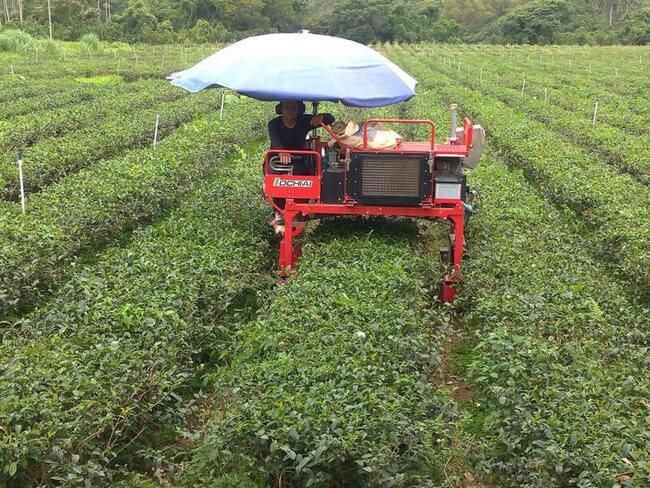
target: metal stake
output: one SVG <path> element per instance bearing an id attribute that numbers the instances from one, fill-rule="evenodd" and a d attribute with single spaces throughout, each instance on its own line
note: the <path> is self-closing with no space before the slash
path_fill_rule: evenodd
<path id="1" fill-rule="evenodd" d="M 157 142 L 159 125 L 159 113 L 156 117 L 155 129 L 154 134 L 153 145 L 153 149 L 155 150 Z"/>
<path id="2" fill-rule="evenodd" d="M 25 202 L 24 182 L 23 169 L 23 149 L 19 149 L 17 154 L 17 158 L 19 175 L 20 198 L 22 214 L 24 215 L 26 213 Z"/>
<path id="3" fill-rule="evenodd" d="M 225 99 L 225 89 L 222 89 L 222 93 L 220 109 L 220 120 L 222 120 L 223 116 L 224 107 Z"/>
<path id="4" fill-rule="evenodd" d="M 600 102 L 596 101 L 593 118 L 592 123 L 592 125 L 594 125 L 596 124 L 598 108 L 599 107 L 599 103 Z"/>

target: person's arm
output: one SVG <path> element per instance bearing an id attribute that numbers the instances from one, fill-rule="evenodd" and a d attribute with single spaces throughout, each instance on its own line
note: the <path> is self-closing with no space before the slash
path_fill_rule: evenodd
<path id="1" fill-rule="evenodd" d="M 274 119 L 268 122 L 268 127 L 269 137 L 271 145 L 271 149 L 285 149 L 281 139 L 279 130 L 278 125 L 276 121 L 278 119 Z"/>
<path id="2" fill-rule="evenodd" d="M 321 114 L 313 115 L 310 122 L 312 127 L 318 127 L 322 124 L 331 125 L 335 120 L 334 116 L 328 113 Z"/>
<path id="3" fill-rule="evenodd" d="M 281 139 L 277 121 L 278 119 L 274 119 L 268 122 L 268 127 L 269 137 L 271 144 L 271 149 L 285 149 L 284 145 Z M 286 153 L 280 153 L 279 155 L 281 164 L 291 164 L 291 158 L 290 154 Z"/>

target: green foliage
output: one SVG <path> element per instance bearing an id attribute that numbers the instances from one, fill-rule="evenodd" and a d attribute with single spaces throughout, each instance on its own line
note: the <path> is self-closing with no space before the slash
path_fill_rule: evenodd
<path id="1" fill-rule="evenodd" d="M 434 339 L 449 327 L 445 314 L 429 309 L 431 299 L 421 280 L 427 267 L 422 255 L 418 253 L 417 228 L 410 222 L 355 219 L 320 224 L 304 250 L 299 275 L 278 288 L 266 312 L 260 318 L 242 326 L 234 333 L 232 351 L 226 359 L 230 366 L 219 371 L 212 379 L 217 397 L 214 416 L 205 433 L 186 484 L 212 486 L 232 473 L 272 486 L 284 481 L 296 486 L 371 485 L 435 486 L 442 475 L 448 441 L 448 423 L 454 412 L 444 392 L 433 388 L 427 376 L 439 359 L 440 343 Z"/>
<path id="2" fill-rule="evenodd" d="M 129 151 L 125 156 L 95 164 L 80 173 L 68 176 L 59 184 L 50 186 L 45 192 L 30 197 L 30 210 L 25 219 L 9 211 L 0 215 L 0 227 L 4 230 L 0 242 L 0 260 L 2 267 L 0 282 L 2 316 L 33 303 L 66 273 L 66 266 L 82 252 L 99 245 L 144 221 L 149 220 L 177 202 L 198 181 L 206 174 L 216 156 L 228 150 L 227 144 L 242 142 L 247 138 L 259 136 L 262 125 L 258 122 L 260 111 L 246 103 L 250 116 L 243 118 L 233 111 L 224 126 L 212 117 L 202 122 L 188 124 L 160 142 L 155 150 L 147 149 Z"/>
<path id="3" fill-rule="evenodd" d="M 598 119 L 608 118 L 608 107 L 616 116 L 616 123 L 622 124 L 627 130 L 609 126 L 603 123 L 593 124 L 594 103 L 593 98 L 594 88 L 589 89 L 588 102 L 580 125 L 576 127 L 576 107 L 582 100 L 580 94 L 570 95 L 567 88 L 562 89 L 562 95 L 553 89 L 550 96 L 559 98 L 558 103 L 548 103 L 543 97 L 549 93 L 540 89 L 544 77 L 548 75 L 549 69 L 542 77 L 533 73 L 531 79 L 527 78 L 527 93 L 521 93 L 521 86 L 511 89 L 508 85 L 521 83 L 521 75 L 516 68 L 501 75 L 499 87 L 470 77 L 465 79 L 463 83 L 490 97 L 496 98 L 510 106 L 517 107 L 527 114 L 529 118 L 536 120 L 555 130 L 560 135 L 599 152 L 603 160 L 624 171 L 633 175 L 646 186 L 650 185 L 650 135 L 638 133 L 640 123 L 647 123 L 650 119 L 637 114 L 631 117 L 627 112 L 634 109 L 635 105 L 629 102 L 628 97 L 617 97 L 608 90 L 603 90 L 602 95 L 598 97 L 600 111 Z M 456 74 L 454 68 L 449 69 L 443 64 L 441 70 L 453 78 Z M 572 93 L 586 87 L 582 86 L 571 87 Z M 465 57 L 465 63 L 473 62 L 471 58 Z M 478 61 L 481 65 L 484 61 L 482 56 Z M 621 82 L 627 85 L 627 79 Z M 538 87 L 530 86 L 537 83 Z"/>
<path id="4" fill-rule="evenodd" d="M 360 2 L 353 0 L 346 0 L 338 3 L 328 20 L 325 28 L 328 34 L 348 38 L 366 44 L 371 43 L 397 40 L 411 42 L 425 41 L 432 38 L 431 26 L 438 18 L 438 10 L 436 2 L 425 2 L 374 0 L 366 2 Z M 437 34 L 443 37 L 447 35 L 447 29 L 453 29 L 453 24 L 445 27 L 443 23 L 437 27 Z"/>
<path id="5" fill-rule="evenodd" d="M 512 486 L 618 486 L 641 487 L 650 483 L 647 420 L 648 383 L 641 372 L 648 368 L 648 308 L 635 303 L 624 291 L 625 285 L 611 276 L 606 267 L 589 255 L 590 243 L 578 234 L 579 224 L 572 213 L 559 211 L 537 194 L 519 173 L 508 170 L 505 165 L 486 162 L 471 174 L 471 183 L 480 189 L 484 206 L 470 224 L 470 251 L 464 267 L 464 291 L 462 301 L 467 329 L 474 332 L 478 343 L 468 376 L 487 397 L 490 409 L 479 436 L 474 437 L 472 449 L 482 471 L 505 474 L 514 480 Z"/>
<path id="6" fill-rule="evenodd" d="M 92 0 L 59 0 L 52 3 L 53 32 L 56 39 L 74 40 L 93 32 L 103 40 L 168 44 L 183 40 L 194 42 L 228 42 L 252 35 L 274 32 L 293 32 L 301 28 L 308 28 L 315 32 L 333 34 L 367 43 L 437 41 L 441 42 L 470 41 L 509 43 L 613 44 L 622 42 L 636 44 L 647 43 L 648 21 L 640 9 L 649 5 L 647 0 L 453 0 L 448 1 L 432 0 L 372 0 L 363 2 L 348 0 L 333 0 L 326 2 L 310 0 L 110 0 L 99 5 Z M 43 2 L 23 2 L 24 24 L 13 20 L 6 24 L 11 28 L 19 28 L 39 37 L 48 36 L 48 14 Z M 16 18 L 15 1 L 9 4 L 11 20 Z"/>
<path id="7" fill-rule="evenodd" d="M 650 44 L 650 6 L 644 8 L 629 14 L 623 20 L 621 28 L 621 36 L 624 43 L 636 45 L 643 45 Z"/>
<path id="8" fill-rule="evenodd" d="M 220 103 L 219 99 L 208 92 L 195 96 L 157 103 L 155 98 L 143 103 L 143 109 L 134 114 L 117 112 L 93 127 L 89 126 L 64 138 L 51 137 L 25 149 L 25 188 L 30 193 L 39 191 L 64 176 L 103 159 L 113 157 L 127 150 L 152 143 L 155 130 L 156 117 L 159 116 L 158 137 L 162 137 L 174 131 L 178 126 L 212 110 L 216 110 Z M 15 200 L 18 194 L 19 183 L 15 168 L 15 152 L 4 153 L 0 158 L 0 179 L 3 187 L 0 191 L 2 197 Z M 143 94 L 143 99 L 149 97 Z"/>
<path id="9" fill-rule="evenodd" d="M 499 42 L 519 44 L 548 44 L 553 41 L 554 35 L 564 25 L 570 21 L 572 12 L 570 7 L 570 3 L 566 0 L 537 0 L 511 10 L 497 21 L 492 28 L 496 35 Z"/>
<path id="10" fill-rule="evenodd" d="M 489 155 L 469 179 L 481 192 L 480 212 L 470 220 L 459 308 L 430 308 L 434 282 L 429 234 L 402 220 L 330 219 L 307 233 L 299 274 L 271 290 L 274 243 L 264 223 L 269 213 L 259 193 L 261 142 L 248 159 L 236 145 L 262 136 L 272 107 L 229 95 L 224 120 L 194 118 L 218 107 L 219 92 L 187 98 L 157 77 L 203 57 L 209 46 L 112 46 L 95 55 L 67 43 L 68 61 L 11 51 L 0 55 L 15 66 L 17 75 L 0 74 L 0 143 L 7 151 L 6 174 L 15 179 L 15 148 L 24 143 L 38 170 L 28 176 L 41 191 L 29 194 L 25 217 L 14 202 L 0 201 L 0 313 L 3 317 L 0 370 L 0 485 L 7 486 L 180 486 L 459 486 L 456 455 L 462 455 L 462 469 L 497 477 L 498 486 L 644 487 L 648 485 L 647 382 L 641 373 L 648 368 L 647 306 L 650 203 L 645 170 L 648 160 L 647 49 L 634 47 L 588 48 L 410 45 L 392 42 L 378 46 L 419 80 L 418 97 L 396 109 L 402 117 L 434 119 L 440 139 L 448 132 L 448 102 L 457 102 L 488 130 Z M 449 365 L 476 391 L 458 413 L 449 393 L 432 382 L 450 331 L 458 326 L 471 335 L 475 350 L 454 349 Z M 150 146 L 156 111 L 165 106 L 174 122 L 154 151 Z M 75 79 L 105 81 L 119 67 L 120 84 L 81 83 Z M 602 102 L 597 125 L 590 124 L 595 99 Z M 224 8 L 228 5 L 196 1 L 196 7 Z M 354 117 L 396 113 L 390 108 Z M 147 147 L 135 148 L 131 142 L 141 136 Z M 155 15 L 169 15 L 162 2 Z"/>
<path id="11" fill-rule="evenodd" d="M 154 16 L 145 0 L 129 0 L 127 6 L 126 10 L 115 18 L 115 22 L 121 27 L 125 37 L 128 42 L 135 42 L 139 40 L 145 40 L 145 36 L 150 36 L 156 31 L 158 22 L 155 16 Z"/>
<path id="12" fill-rule="evenodd" d="M 3 333 L 0 384 L 0 465 L 4 467 L 0 481 L 14 486 L 45 485 L 70 486 L 93 486 L 111 484 L 112 467 L 145 430 L 156 430 L 160 421 L 176 418 L 183 406 L 182 393 L 229 338 L 230 305 L 242 294 L 252 294 L 263 282 L 269 246 L 264 234 L 267 209 L 255 184 L 259 169 L 257 157 L 250 161 L 240 157 L 224 162 L 223 151 L 214 155 L 215 173 L 198 187 L 185 204 L 159 224 L 137 232 L 131 244 L 100 256 L 94 265 L 80 269 L 43 308 L 38 309 Z M 232 137 L 248 137 L 248 133 L 231 133 Z M 211 126 L 203 122 L 203 131 Z"/>
<path id="13" fill-rule="evenodd" d="M 422 73 L 420 79 L 428 87 L 435 88 L 441 98 L 468 108 L 468 114 L 483 123 L 492 142 L 512 165 L 524 168 L 538 183 L 549 198 L 572 208 L 588 222 L 601 249 L 601 253 L 617 264 L 630 280 L 638 285 L 639 295 L 646 295 L 650 289 L 650 224 L 650 191 L 630 175 L 621 174 L 589 152 L 566 141 L 547 129 L 543 124 L 533 121 L 518 109 L 510 107 L 497 100 L 488 98 L 475 91 L 458 84 L 455 79 L 433 74 L 420 63 L 412 61 L 408 64 L 415 73 Z M 637 225 L 629 226 L 634 221 Z"/>
<path id="14" fill-rule="evenodd" d="M 5 30 L 0 33 L 0 51 L 17 52 L 24 52 L 28 51 L 35 41 L 33 37 L 25 32 L 15 29 L 17 30 Z"/>
<path id="15" fill-rule="evenodd" d="M 83 35 L 79 41 L 86 51 L 91 54 L 97 54 L 101 52 L 102 47 L 98 36 L 93 33 Z"/>
<path id="16" fill-rule="evenodd" d="M 121 77 L 114 75 L 78 79 L 81 83 L 104 87 L 103 93 L 94 99 L 74 105 L 51 110 L 44 113 L 31 113 L 27 115 L 15 117 L 6 123 L 6 130 L 0 124 L 0 151 L 4 152 L 30 146 L 47 137 L 63 135 L 93 124 L 97 124 L 111 117 L 137 110 L 145 109 L 167 101 L 175 100 L 182 97 L 183 93 L 165 81 L 142 80 L 134 83 L 123 83 Z"/>
<path id="17" fill-rule="evenodd" d="M 217 22 L 212 23 L 204 19 L 199 19 L 193 27 L 185 31 L 184 35 L 187 40 L 194 43 L 225 42 L 232 40 L 232 34 L 221 24 Z"/>

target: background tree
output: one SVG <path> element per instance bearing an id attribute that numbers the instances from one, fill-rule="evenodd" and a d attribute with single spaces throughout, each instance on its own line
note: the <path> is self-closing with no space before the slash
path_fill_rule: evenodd
<path id="1" fill-rule="evenodd" d="M 251 35 L 272 32 L 294 32 L 302 28 L 353 39 L 363 43 L 393 41 L 488 42 L 605 44 L 626 42 L 635 43 L 645 42 L 648 21 L 644 9 L 650 6 L 650 0 L 344 0 L 49 0 L 52 6 L 53 33 L 55 38 L 73 40 L 89 33 L 95 33 L 104 40 L 125 40 L 131 42 L 228 42 Z M 47 0 L 0 0 L 2 28 L 18 28 L 34 35 L 48 35 Z"/>
<path id="2" fill-rule="evenodd" d="M 650 44 L 650 6 L 649 6 L 627 14 L 623 20 L 623 24 L 621 30 L 621 37 L 624 43 L 637 45 L 646 44 Z"/>

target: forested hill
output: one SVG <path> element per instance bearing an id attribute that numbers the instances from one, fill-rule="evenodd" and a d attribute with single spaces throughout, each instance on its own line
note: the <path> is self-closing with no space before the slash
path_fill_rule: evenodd
<path id="1" fill-rule="evenodd" d="M 35 35 L 48 36 L 48 2 L 51 6 L 52 31 L 55 38 L 73 40 L 91 32 L 106 40 L 155 43 L 189 42 L 228 42 L 250 35 L 272 32 L 290 32 L 304 27 L 314 32 L 336 35 L 367 43 L 384 41 L 415 42 L 419 41 L 560 44 L 650 44 L 650 0 L 321 0 L 49 0 L 0 0 L 2 29 L 19 28 Z"/>

